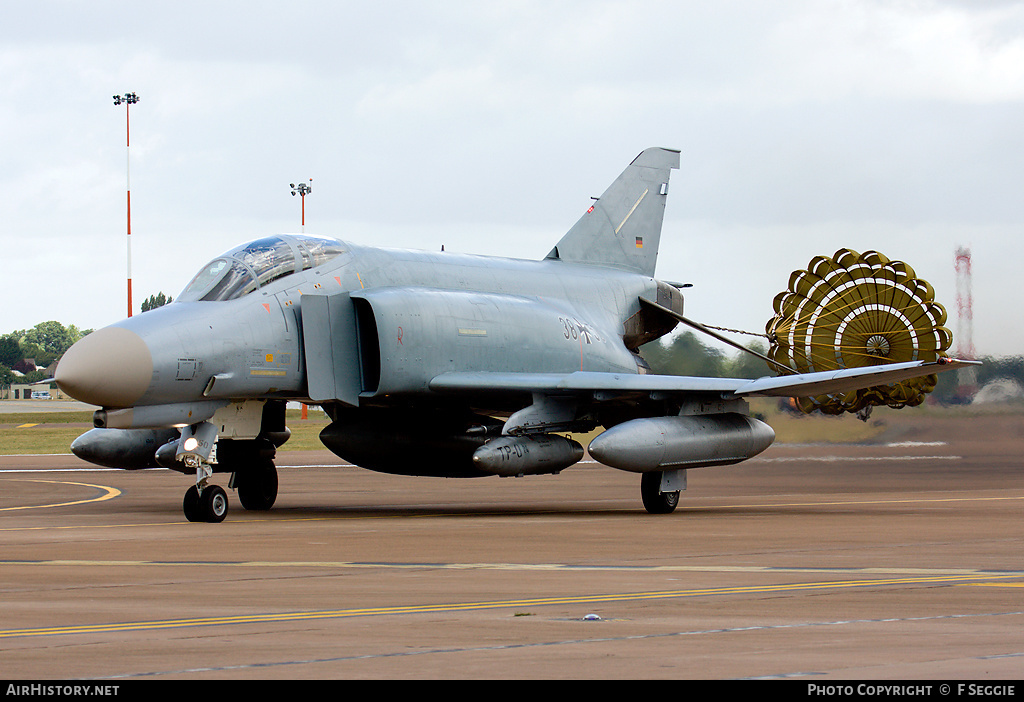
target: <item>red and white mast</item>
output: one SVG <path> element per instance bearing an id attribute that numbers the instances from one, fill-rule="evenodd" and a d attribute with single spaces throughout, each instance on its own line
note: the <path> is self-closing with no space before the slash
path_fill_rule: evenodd
<path id="1" fill-rule="evenodd" d="M 123 95 L 113 95 L 115 107 L 123 103 L 126 107 L 126 172 L 127 194 L 127 311 L 130 318 L 133 312 L 132 293 L 131 248 L 131 213 L 130 190 L 130 105 L 138 102 L 138 95 L 134 92 Z"/>
<path id="2" fill-rule="evenodd" d="M 972 268 L 970 248 L 958 247 L 955 254 L 958 321 L 957 326 L 957 356 L 963 359 L 976 359 L 976 352 L 973 342 Z M 962 402 L 969 402 L 977 391 L 977 374 L 974 366 L 958 370 L 958 386 L 956 394 Z"/>
<path id="3" fill-rule="evenodd" d="M 957 357 L 968 359 L 976 359 L 976 354 L 973 342 L 972 278 L 970 248 L 960 247 L 956 250 L 955 259 L 958 318 L 957 333 Z"/>

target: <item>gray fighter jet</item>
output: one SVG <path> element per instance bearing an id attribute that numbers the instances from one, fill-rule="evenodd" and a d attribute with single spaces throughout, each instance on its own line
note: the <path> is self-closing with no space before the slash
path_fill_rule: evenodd
<path id="1" fill-rule="evenodd" d="M 557 473 L 583 459 L 583 446 L 562 434 L 607 429 L 588 444 L 590 455 L 607 466 L 641 474 L 641 498 L 648 512 L 673 512 L 690 468 L 738 463 L 761 452 L 775 440 L 771 427 L 749 415 L 746 398 L 753 396 L 811 396 L 881 385 L 959 367 L 963 362 L 946 359 L 755 379 L 735 379 L 652 375 L 637 348 L 671 331 L 684 316 L 680 287 L 654 278 L 670 172 L 679 166 L 679 152 L 653 147 L 642 152 L 541 261 L 375 248 L 305 235 L 277 235 L 239 246 L 205 265 L 172 304 L 98 330 L 75 344 L 61 360 L 54 379 L 66 394 L 96 406 L 93 429 L 73 442 L 73 453 L 94 463 L 129 469 L 163 466 L 196 476 L 184 499 L 184 513 L 190 521 L 222 521 L 229 507 L 226 492 L 210 480 L 214 473 L 231 473 L 229 484 L 245 509 L 269 510 L 279 493 L 274 451 L 288 439 L 285 402 L 298 401 L 321 406 L 333 422 L 319 435 L 327 448 L 351 463 L 380 472 L 443 477 L 510 476 Z"/>

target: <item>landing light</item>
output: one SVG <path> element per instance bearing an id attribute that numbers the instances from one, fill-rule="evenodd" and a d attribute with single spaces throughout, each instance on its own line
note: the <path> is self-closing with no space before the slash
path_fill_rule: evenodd
<path id="1" fill-rule="evenodd" d="M 187 451 L 194 451 L 198 446 L 198 440 L 194 437 L 189 437 L 184 443 L 184 449 Z"/>

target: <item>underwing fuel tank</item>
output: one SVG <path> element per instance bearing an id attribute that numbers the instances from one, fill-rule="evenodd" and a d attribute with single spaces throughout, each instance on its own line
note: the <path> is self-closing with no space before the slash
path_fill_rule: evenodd
<path id="1" fill-rule="evenodd" d="M 640 473 L 738 463 L 757 455 L 771 445 L 775 437 L 773 429 L 764 422 L 739 413 L 715 414 L 634 419 L 615 426 L 596 437 L 589 445 L 589 453 L 601 463 L 622 470 Z"/>
<path id="2" fill-rule="evenodd" d="M 584 454 L 582 446 L 575 441 L 557 435 L 541 434 L 542 435 L 505 436 L 490 441 L 476 450 L 472 457 L 473 463 L 481 472 L 507 477 L 531 474 L 541 474 L 556 473 L 580 461 Z"/>
<path id="3" fill-rule="evenodd" d="M 164 444 L 178 438 L 180 432 L 174 428 L 150 429 L 119 429 L 95 428 L 77 437 L 71 444 L 72 453 L 82 459 L 98 465 L 131 470 L 158 467 L 155 457 L 157 452 Z"/>

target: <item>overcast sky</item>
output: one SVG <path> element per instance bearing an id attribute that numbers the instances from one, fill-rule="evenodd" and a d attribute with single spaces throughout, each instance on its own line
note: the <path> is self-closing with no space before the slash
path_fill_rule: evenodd
<path id="1" fill-rule="evenodd" d="M 540 259 L 636 154 L 653 145 L 681 150 L 681 169 L 673 173 L 657 277 L 694 283 L 686 295 L 687 315 L 709 324 L 761 331 L 792 271 L 840 248 L 873 249 L 908 263 L 933 286 L 957 333 L 955 250 L 966 245 L 973 254 L 974 345 L 980 355 L 1022 355 L 1024 343 L 1018 284 L 1024 252 L 1024 2 L 978 0 L 801 0 L 461 2 L 18 2 L 0 0 L 0 251 L 0 334 L 52 319 L 84 328 L 102 327 L 126 316 L 126 167 L 130 162 L 134 298 L 179 293 L 202 264 L 242 241 L 300 229 L 300 204 L 288 184 L 313 178 L 304 231 L 368 244 Z M 115 107 L 111 96 L 132 91 L 141 98 L 131 109 L 131 150 L 126 159 L 124 106 Z"/>

